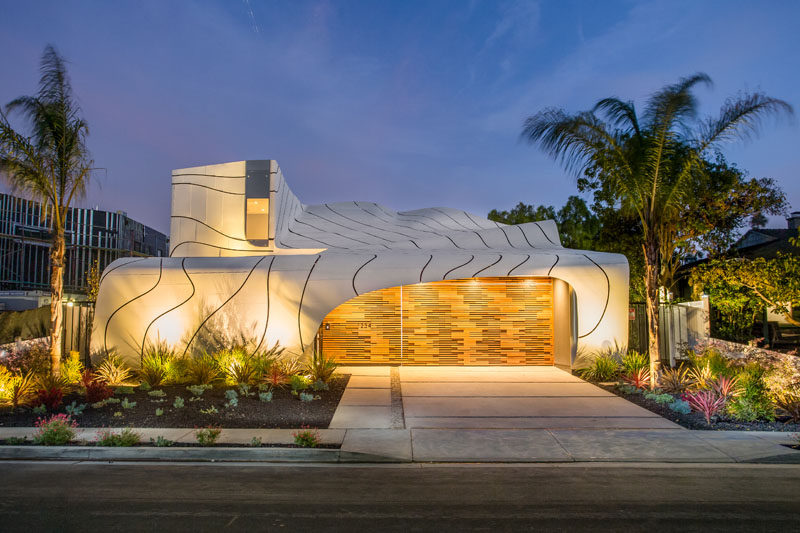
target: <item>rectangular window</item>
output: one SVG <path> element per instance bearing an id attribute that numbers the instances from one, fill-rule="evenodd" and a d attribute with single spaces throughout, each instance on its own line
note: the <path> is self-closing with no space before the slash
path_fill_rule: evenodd
<path id="1" fill-rule="evenodd" d="M 246 236 L 247 240 L 254 241 L 267 240 L 269 237 L 269 198 L 247 198 L 246 225 Z"/>

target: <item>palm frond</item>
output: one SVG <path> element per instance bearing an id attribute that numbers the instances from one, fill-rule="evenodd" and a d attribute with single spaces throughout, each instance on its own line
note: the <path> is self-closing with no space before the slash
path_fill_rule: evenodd
<path id="1" fill-rule="evenodd" d="M 633 101 L 623 101 L 617 98 L 605 98 L 596 103 L 593 112 L 602 111 L 609 120 L 610 124 L 619 127 L 633 130 L 638 136 L 641 132 Z"/>
<path id="2" fill-rule="evenodd" d="M 699 151 L 703 151 L 714 144 L 736 140 L 748 140 L 757 134 L 764 119 L 769 116 L 777 116 L 782 114 L 793 115 L 793 107 L 783 100 L 769 97 L 761 93 L 752 93 L 743 95 L 735 99 L 731 98 L 724 103 L 718 117 L 706 120 L 701 126 L 700 137 L 697 143 Z"/>

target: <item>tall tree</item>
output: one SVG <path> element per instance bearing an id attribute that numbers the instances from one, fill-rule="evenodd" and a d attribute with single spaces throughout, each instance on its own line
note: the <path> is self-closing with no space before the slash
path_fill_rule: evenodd
<path id="1" fill-rule="evenodd" d="M 0 169 L 14 189 L 30 195 L 44 204 L 51 225 L 52 239 L 50 255 L 51 321 L 51 370 L 54 375 L 60 375 L 62 328 L 62 308 L 66 215 L 74 199 L 84 196 L 92 165 L 86 145 L 88 127 L 74 98 L 64 60 L 52 46 L 48 45 L 42 54 L 38 94 L 34 96 L 22 96 L 9 103 L 5 113 L 0 109 Z M 7 112 L 18 112 L 29 124 L 28 136 L 13 128 L 8 119 Z"/>
<path id="2" fill-rule="evenodd" d="M 761 121 L 766 115 L 793 112 L 789 103 L 758 93 L 746 94 L 727 100 L 716 117 L 697 120 L 698 103 L 692 91 L 699 84 L 711 84 L 710 77 L 701 73 L 683 79 L 658 91 L 648 98 L 641 117 L 632 102 L 613 98 L 602 99 L 591 110 L 574 114 L 555 108 L 546 109 L 527 118 L 520 137 L 539 147 L 578 177 L 588 175 L 600 181 L 617 200 L 623 212 L 633 213 L 639 220 L 642 233 L 641 249 L 644 261 L 651 385 L 655 385 L 660 364 L 658 316 L 659 290 L 664 259 L 673 257 L 676 247 L 676 228 L 680 226 L 685 206 L 693 201 L 692 194 L 709 180 L 704 158 L 726 141 L 757 135 Z"/>

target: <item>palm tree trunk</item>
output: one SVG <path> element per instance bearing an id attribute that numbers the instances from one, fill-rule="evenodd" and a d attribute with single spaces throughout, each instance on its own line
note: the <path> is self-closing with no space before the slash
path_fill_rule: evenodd
<path id="1" fill-rule="evenodd" d="M 51 287 L 51 302 L 50 306 L 51 326 L 50 338 L 51 342 L 50 352 L 51 356 L 51 373 L 59 377 L 62 352 L 63 306 L 62 302 L 63 292 L 63 282 L 65 247 L 65 239 L 63 227 L 55 227 L 50 257 L 51 271 L 50 283 Z"/>
<path id="2" fill-rule="evenodd" d="M 654 242 L 645 242 L 644 249 L 645 267 L 646 310 L 648 326 L 648 346 L 650 361 L 650 376 L 651 388 L 655 388 L 656 384 L 656 380 L 660 365 L 660 351 L 659 347 L 660 335 L 659 327 L 658 262 L 658 249 Z"/>

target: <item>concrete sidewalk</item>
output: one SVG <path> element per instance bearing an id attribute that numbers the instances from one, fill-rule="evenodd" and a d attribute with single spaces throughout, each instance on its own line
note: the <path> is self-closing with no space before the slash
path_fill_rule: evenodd
<path id="1" fill-rule="evenodd" d="M 77 448 L 56 447 L 0 446 L 0 459 L 28 459 L 175 460 L 205 460 L 224 461 L 260 461 L 387 462 L 648 462 L 703 463 L 800 463 L 800 452 L 781 445 L 797 442 L 791 434 L 771 432 L 721 432 L 678 430 L 591 430 L 511 429 L 377 429 L 318 430 L 323 443 L 341 445 L 339 450 L 268 448 L 229 449 L 180 447 L 180 443 L 195 443 L 194 430 L 174 429 L 133 428 L 146 441 L 159 435 L 176 442 L 175 448 L 81 448 L 83 454 L 75 455 Z M 266 444 L 291 444 L 293 430 L 271 429 L 224 429 L 219 439 L 220 443 L 247 445 L 257 436 Z M 0 428 L 0 439 L 31 437 L 36 428 Z M 79 439 L 91 441 L 100 428 L 80 429 Z"/>

